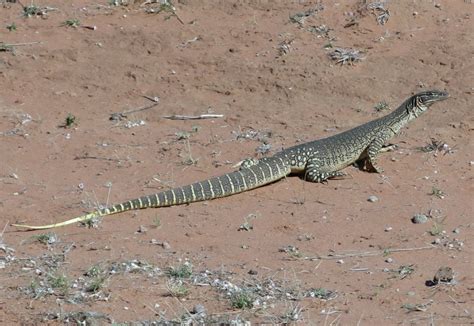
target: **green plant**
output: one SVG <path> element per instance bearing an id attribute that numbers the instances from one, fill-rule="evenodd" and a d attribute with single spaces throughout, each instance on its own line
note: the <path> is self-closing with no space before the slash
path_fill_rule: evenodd
<path id="1" fill-rule="evenodd" d="M 378 103 L 374 106 L 374 109 L 378 112 L 389 110 L 389 105 L 386 101 L 382 101 Z"/>
<path id="2" fill-rule="evenodd" d="M 430 193 L 429 194 L 429 195 L 434 196 L 438 198 L 443 199 L 445 195 L 445 193 L 440 189 L 436 187 L 432 187 L 432 189 Z"/>
<path id="3" fill-rule="evenodd" d="M 167 290 L 169 291 L 170 295 L 177 298 L 181 298 L 186 297 L 189 293 L 189 288 L 180 280 L 177 281 L 175 280 L 167 282 Z"/>
<path id="4" fill-rule="evenodd" d="M 153 220 L 153 227 L 158 228 L 161 226 L 161 220 L 157 215 Z"/>
<path id="5" fill-rule="evenodd" d="M 65 121 L 63 125 L 64 128 L 70 128 L 75 125 L 77 125 L 77 119 L 73 114 L 69 113 L 68 114 L 65 119 Z"/>
<path id="6" fill-rule="evenodd" d="M 33 4 L 26 6 L 23 7 L 23 14 L 25 17 L 29 17 L 38 15 L 42 15 L 44 13 L 42 9 L 42 8 L 39 7 Z"/>
<path id="7" fill-rule="evenodd" d="M 231 297 L 231 305 L 233 308 L 240 309 L 252 308 L 253 306 L 253 298 L 250 292 L 243 290 L 233 293 Z"/>
<path id="8" fill-rule="evenodd" d="M 429 232 L 431 236 L 437 236 L 441 234 L 443 230 L 441 225 L 439 223 L 433 222 L 433 225 L 430 231 Z"/>
<path id="9" fill-rule="evenodd" d="M 182 279 L 188 278 L 192 276 L 192 265 L 187 262 L 182 264 L 177 267 L 172 266 L 167 269 L 166 271 L 166 275 L 170 277 Z"/>
<path id="10" fill-rule="evenodd" d="M 69 281 L 67 277 L 63 274 L 56 274 L 52 275 L 49 275 L 48 280 L 51 287 L 60 291 L 62 295 L 63 295 L 67 293 L 69 289 Z"/>
<path id="11" fill-rule="evenodd" d="M 52 244 L 57 241 L 57 236 L 55 233 L 49 232 L 50 233 L 46 233 L 33 236 L 33 239 L 41 243 L 42 244 L 49 245 L 47 244 Z"/>
<path id="12" fill-rule="evenodd" d="M 99 265 L 94 265 L 90 267 L 84 275 L 91 277 L 96 277 L 102 274 L 102 270 Z"/>
<path id="13" fill-rule="evenodd" d="M 102 275 L 99 275 L 95 277 L 89 282 L 88 283 L 85 289 L 87 291 L 85 292 L 90 292 L 95 293 L 102 289 L 106 280 L 106 277 Z"/>
<path id="14" fill-rule="evenodd" d="M 9 24 L 5 27 L 11 32 L 16 31 L 17 29 L 17 27 L 15 23 L 10 23 L 12 24 Z"/>
<path id="15" fill-rule="evenodd" d="M 64 26 L 73 27 L 75 28 L 80 26 L 81 24 L 79 20 L 77 19 L 70 19 L 66 20 L 63 24 Z"/>

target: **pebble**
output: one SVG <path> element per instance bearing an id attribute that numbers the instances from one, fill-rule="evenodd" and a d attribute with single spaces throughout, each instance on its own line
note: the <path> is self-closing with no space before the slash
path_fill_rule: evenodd
<path id="1" fill-rule="evenodd" d="M 163 241 L 162 244 L 163 249 L 167 250 L 171 249 L 171 245 L 166 241 Z"/>
<path id="2" fill-rule="evenodd" d="M 341 259 L 336 261 L 338 262 L 336 263 L 340 264 L 344 264 L 344 260 Z"/>
<path id="3" fill-rule="evenodd" d="M 415 296 L 416 293 L 413 291 L 408 291 L 407 294 L 409 296 Z"/>
<path id="4" fill-rule="evenodd" d="M 370 195 L 372 196 L 369 196 L 367 200 L 370 202 L 376 202 L 380 199 L 376 196 L 374 195 Z"/>
<path id="5" fill-rule="evenodd" d="M 393 263 L 393 259 L 389 257 L 390 258 L 385 259 L 385 262 L 388 263 Z"/>
<path id="6" fill-rule="evenodd" d="M 389 226 L 385 228 L 384 231 L 387 232 L 391 231 L 393 228 Z"/>
<path id="7" fill-rule="evenodd" d="M 460 233 L 460 229 L 459 228 L 455 228 L 453 231 L 453 233 L 458 234 Z"/>
<path id="8" fill-rule="evenodd" d="M 200 304 L 196 304 L 193 308 L 191 312 L 194 314 L 205 315 L 206 311 L 205 307 L 204 306 Z"/>
<path id="9" fill-rule="evenodd" d="M 428 221 L 428 217 L 426 215 L 422 214 L 415 214 L 412 218 L 412 222 L 415 224 L 422 224 L 427 222 Z"/>
<path id="10" fill-rule="evenodd" d="M 141 224 L 136 232 L 137 233 L 145 233 L 147 232 L 147 228 L 144 226 L 142 225 Z"/>

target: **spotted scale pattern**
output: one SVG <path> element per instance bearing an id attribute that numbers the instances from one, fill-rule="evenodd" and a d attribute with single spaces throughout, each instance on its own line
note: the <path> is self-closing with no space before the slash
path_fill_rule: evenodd
<path id="1" fill-rule="evenodd" d="M 138 198 L 128 201 L 56 224 L 39 226 L 15 225 L 21 227 L 32 229 L 47 229 L 85 221 L 98 217 L 135 209 L 170 206 L 228 196 L 268 184 L 284 177 L 291 173 L 303 173 L 306 180 L 314 182 L 322 182 L 330 178 L 344 175 L 340 170 L 359 160 L 364 160 L 369 171 L 380 172 L 381 170 L 376 163 L 376 158 L 384 143 L 395 135 L 411 120 L 416 118 L 435 102 L 448 98 L 448 93 L 440 91 L 426 91 L 415 95 L 406 100 L 398 109 L 383 117 L 369 122 L 357 127 L 333 136 L 291 147 L 280 152 L 271 157 L 259 160 L 249 159 L 244 161 L 240 170 L 189 185 Z"/>

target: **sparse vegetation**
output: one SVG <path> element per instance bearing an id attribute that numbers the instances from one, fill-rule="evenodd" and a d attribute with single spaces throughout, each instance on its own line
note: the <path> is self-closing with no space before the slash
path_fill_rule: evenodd
<path id="1" fill-rule="evenodd" d="M 281 252 L 287 253 L 290 257 L 295 258 L 302 258 L 303 256 L 303 255 L 296 246 L 290 245 L 278 249 Z"/>
<path id="2" fill-rule="evenodd" d="M 429 194 L 429 195 L 434 196 L 441 199 L 444 199 L 445 195 L 445 193 L 440 189 L 436 187 L 432 187 L 432 189 L 430 193 Z"/>
<path id="3" fill-rule="evenodd" d="M 23 6 L 23 16 L 26 17 L 41 16 L 45 16 L 49 11 L 53 11 L 57 9 L 54 8 L 48 7 L 40 7 L 32 3 L 29 5 Z"/>
<path id="4" fill-rule="evenodd" d="M 337 62 L 335 63 L 343 65 L 348 64 L 352 64 L 363 59 L 362 53 L 358 50 L 347 48 L 336 48 L 335 50 L 329 53 L 329 57 L 333 60 Z"/>
<path id="5" fill-rule="evenodd" d="M 446 144 L 443 141 L 432 138 L 430 143 L 426 144 L 426 145 L 421 147 L 417 147 L 417 150 L 419 150 L 426 153 L 435 152 L 443 152 L 447 154 L 452 152 L 452 149 Z"/>
<path id="6" fill-rule="evenodd" d="M 9 30 L 11 32 L 16 31 L 17 29 L 17 27 L 15 23 L 10 23 L 12 24 L 8 24 L 6 27 L 8 31 Z"/>
<path id="7" fill-rule="evenodd" d="M 65 274 L 53 274 L 48 276 L 49 285 L 53 288 L 53 289 L 58 290 L 60 295 L 65 295 L 68 293 L 69 289 L 69 281 Z"/>
<path id="8" fill-rule="evenodd" d="M 33 4 L 22 7 L 24 8 L 23 9 L 23 14 L 25 17 L 29 17 L 37 15 L 42 15 L 43 13 L 43 12 L 40 7 L 37 6 Z"/>
<path id="9" fill-rule="evenodd" d="M 153 219 L 153 225 L 156 229 L 157 228 L 161 227 L 161 219 L 157 216 L 156 215 Z"/>
<path id="10" fill-rule="evenodd" d="M 77 125 L 77 117 L 70 113 L 68 113 L 64 121 L 63 125 L 61 125 L 61 127 L 66 128 L 70 128 Z"/>
<path id="11" fill-rule="evenodd" d="M 181 279 L 186 279 L 191 277 L 192 275 L 193 270 L 192 269 L 192 265 L 188 262 L 186 262 L 176 267 L 172 266 L 167 269 L 166 271 L 166 275 L 170 277 Z"/>
<path id="12" fill-rule="evenodd" d="M 390 108 L 389 104 L 385 101 L 380 101 L 382 102 L 378 102 L 374 107 L 374 109 L 378 112 L 386 111 L 390 109 Z"/>
<path id="13" fill-rule="evenodd" d="M 443 229 L 442 225 L 434 221 L 433 220 L 433 224 L 431 230 L 429 232 L 431 236 L 438 236 L 442 234 L 443 230 Z"/>
<path id="14" fill-rule="evenodd" d="M 86 287 L 85 290 L 86 292 L 90 292 L 95 293 L 102 289 L 106 280 L 106 277 L 101 275 L 98 275 L 88 282 Z"/>
<path id="15" fill-rule="evenodd" d="M 395 274 L 395 277 L 397 277 L 400 279 L 404 279 L 413 273 L 414 273 L 415 269 L 414 265 L 412 264 L 410 265 L 401 265 L 398 269 L 390 270 L 391 273 Z"/>
<path id="16" fill-rule="evenodd" d="M 129 4 L 129 0 L 109 0 L 109 5 L 114 6 L 127 6 Z"/>
<path id="17" fill-rule="evenodd" d="M 46 233 L 33 236 L 33 239 L 41 243 L 46 245 L 50 245 L 58 241 L 58 237 L 55 233 L 49 232 L 50 233 Z"/>
<path id="18" fill-rule="evenodd" d="M 81 24 L 79 20 L 80 19 L 69 19 L 65 21 L 64 21 L 63 25 L 69 27 L 71 27 L 76 28 L 80 26 Z"/>
<path id="19" fill-rule="evenodd" d="M 376 21 L 381 25 L 384 25 L 388 20 L 390 16 L 390 14 L 389 10 L 384 7 L 385 3 L 385 1 L 378 1 L 368 4 L 367 7 L 370 11 L 371 10 L 376 17 Z"/>
<path id="20" fill-rule="evenodd" d="M 170 295 L 177 298 L 181 298 L 186 297 L 189 293 L 189 289 L 186 285 L 182 280 L 178 279 L 179 280 L 169 280 L 167 283 L 167 290 L 169 291 Z"/>
<path id="21" fill-rule="evenodd" d="M 71 5 L 68 1 L 0 0 L 4 35 L 0 48 L 0 65 L 5 86 L 0 107 L 0 140 L 5 148 L 0 171 L 0 209 L 6 229 L 0 235 L 1 310 L 4 324 L 125 325 L 325 325 L 430 324 L 434 325 L 467 324 L 473 320 L 469 283 L 473 230 L 467 192 L 474 160 L 469 149 L 473 125 L 468 111 L 473 88 L 462 75 L 469 61 L 468 31 L 473 18 L 460 3 L 421 1 L 407 5 L 383 0 L 342 2 L 318 1 L 251 1 L 198 5 L 188 1 L 144 0 L 109 0 Z M 447 89 L 453 96 L 417 120 L 394 141 L 401 144 L 395 154 L 380 157 L 388 171 L 383 174 L 366 174 L 349 166 L 346 180 L 329 180 L 327 185 L 314 185 L 291 177 L 270 186 L 229 198 L 172 208 L 139 210 L 111 217 L 99 230 L 73 225 L 52 231 L 19 232 L 10 223 L 54 223 L 109 204 L 147 195 L 239 169 L 230 166 L 246 156 L 262 157 L 315 138 L 330 136 L 371 118 L 363 115 L 361 102 L 372 97 L 368 110 L 380 116 L 410 94 L 436 86 Z M 137 98 L 144 94 L 161 95 L 163 100 L 157 108 L 145 112 Z M 450 265 L 456 278 L 436 276 L 431 289 L 425 283 L 439 267 Z M 327 55 L 342 45 L 364 53 Z M 410 219 L 417 212 L 425 214 L 426 225 L 411 224 Z M 249 212 L 260 212 L 259 220 L 243 220 Z M 381 198 L 377 203 L 364 202 L 372 193 Z M 97 227 L 101 217 L 85 222 L 90 227 Z M 121 111 L 114 122 L 106 120 L 113 111 Z M 101 187 L 108 180 L 115 180 L 114 189 Z M 59 6 L 58 16 L 45 6 Z M 414 146 L 423 146 L 422 152 L 413 153 Z M 185 18 L 185 25 L 180 25 L 177 14 Z M 170 120 L 164 115 L 182 113 Z M 147 184 L 153 173 L 160 177 Z M 441 210 L 433 217 L 428 209 Z M 86 29 L 89 22 L 99 30 Z"/>
<path id="22" fill-rule="evenodd" d="M 1 42 L 0 43 L 0 52 L 13 52 L 14 48 L 12 45 Z"/>
<path id="23" fill-rule="evenodd" d="M 308 18 L 323 10 L 324 8 L 323 4 L 319 4 L 316 6 L 308 10 L 303 12 L 299 12 L 294 14 L 289 17 L 290 22 L 295 23 L 296 23 L 301 26 L 303 26 L 307 18 Z"/>
<path id="24" fill-rule="evenodd" d="M 253 304 L 254 300 L 252 294 L 248 291 L 242 290 L 236 292 L 232 294 L 230 299 L 231 301 L 231 305 L 233 308 L 240 309 L 249 309 L 253 307 Z"/>

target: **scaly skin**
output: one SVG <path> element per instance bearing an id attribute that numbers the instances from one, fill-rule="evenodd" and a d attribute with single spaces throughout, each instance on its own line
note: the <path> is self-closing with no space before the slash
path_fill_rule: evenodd
<path id="1" fill-rule="evenodd" d="M 228 196 L 239 193 L 272 183 L 294 173 L 303 173 L 306 180 L 313 182 L 323 182 L 330 178 L 345 175 L 340 170 L 358 161 L 364 162 L 368 172 L 379 172 L 383 170 L 376 164 L 376 158 L 385 142 L 393 137 L 410 121 L 416 118 L 424 112 L 434 103 L 449 98 L 448 92 L 432 90 L 419 93 L 409 98 L 390 114 L 341 133 L 330 137 L 309 142 L 285 149 L 271 157 L 260 159 L 248 159 L 243 162 L 239 170 L 181 187 L 134 199 L 62 222 L 47 225 L 35 226 L 19 224 L 13 224 L 13 226 L 34 230 L 55 228 L 79 222 L 84 222 L 100 217 L 137 209 L 164 207 L 208 200 Z"/>

